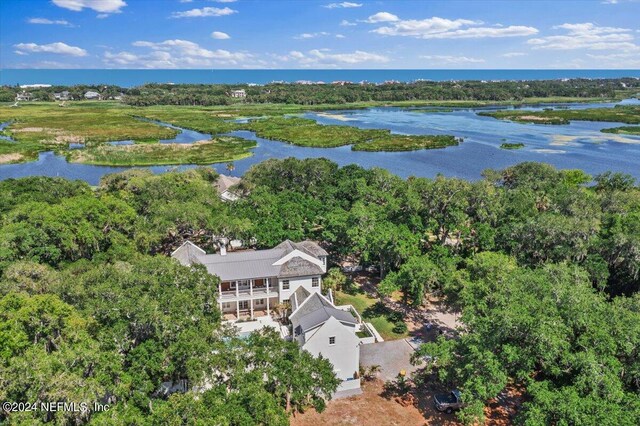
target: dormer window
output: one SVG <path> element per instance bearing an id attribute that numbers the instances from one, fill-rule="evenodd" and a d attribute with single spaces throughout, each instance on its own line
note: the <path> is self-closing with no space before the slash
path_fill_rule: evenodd
<path id="1" fill-rule="evenodd" d="M 335 336 L 331 336 L 330 338 L 329 336 L 329 345 L 335 345 L 336 341 L 336 337 Z"/>
<path id="2" fill-rule="evenodd" d="M 320 283 L 319 282 L 319 278 L 317 277 L 313 277 L 312 280 L 312 287 L 319 287 Z"/>
<path id="3" fill-rule="evenodd" d="M 283 280 L 282 282 L 282 286 L 283 290 L 289 290 L 290 288 L 290 281 L 288 280 Z"/>

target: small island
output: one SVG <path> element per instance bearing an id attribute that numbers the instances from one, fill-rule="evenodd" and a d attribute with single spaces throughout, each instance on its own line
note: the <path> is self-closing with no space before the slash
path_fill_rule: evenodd
<path id="1" fill-rule="evenodd" d="M 516 150 L 521 149 L 525 147 L 525 144 L 523 143 L 505 143 L 507 142 L 503 143 L 500 146 L 501 149 L 512 150 Z"/>

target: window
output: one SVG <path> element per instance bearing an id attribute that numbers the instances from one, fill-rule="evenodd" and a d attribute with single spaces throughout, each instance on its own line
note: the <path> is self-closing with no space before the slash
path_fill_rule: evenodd
<path id="1" fill-rule="evenodd" d="M 282 286 L 283 290 L 289 290 L 290 288 L 290 281 L 288 280 L 283 280 L 282 282 Z"/>
<path id="2" fill-rule="evenodd" d="M 229 286 L 230 290 L 235 290 L 236 288 L 236 283 L 237 282 L 233 281 L 229 283 Z"/>
<path id="3" fill-rule="evenodd" d="M 321 257 L 323 265 L 326 265 L 326 257 L 322 257 L 322 259 Z"/>
<path id="4" fill-rule="evenodd" d="M 257 305 L 264 305 L 264 299 L 258 299 L 256 302 Z"/>
<path id="5" fill-rule="evenodd" d="M 244 310 L 249 309 L 249 302 L 247 301 L 240 301 L 239 304 L 239 309 Z"/>
<path id="6" fill-rule="evenodd" d="M 231 303 L 229 302 L 224 302 L 223 305 L 223 309 L 230 309 L 231 307 Z"/>
<path id="7" fill-rule="evenodd" d="M 335 336 L 331 336 L 330 338 L 329 336 L 329 345 L 335 345 L 336 341 L 336 337 Z"/>
<path id="8" fill-rule="evenodd" d="M 319 278 L 317 277 L 313 277 L 312 280 L 312 287 L 319 287 Z"/>

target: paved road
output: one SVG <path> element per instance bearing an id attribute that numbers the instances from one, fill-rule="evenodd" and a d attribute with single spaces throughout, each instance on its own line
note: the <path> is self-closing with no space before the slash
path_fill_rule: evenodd
<path id="1" fill-rule="evenodd" d="M 413 347 L 409 343 L 406 339 L 402 339 L 364 345 L 360 346 L 360 363 L 365 366 L 378 365 L 382 366 L 379 374 L 379 378 L 384 381 L 395 379 L 401 370 L 405 370 L 408 375 L 420 367 L 411 365 L 410 358 L 414 351 Z"/>

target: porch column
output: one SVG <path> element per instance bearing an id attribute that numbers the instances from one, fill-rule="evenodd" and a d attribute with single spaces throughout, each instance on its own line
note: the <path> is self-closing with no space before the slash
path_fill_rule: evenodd
<path id="1" fill-rule="evenodd" d="M 253 296 L 253 289 L 254 281 L 252 278 L 250 281 L 249 279 L 250 289 L 250 295 Z"/>
<path id="2" fill-rule="evenodd" d="M 236 300 L 236 305 L 237 319 L 240 319 L 239 301 L 240 300 Z"/>
<path id="3" fill-rule="evenodd" d="M 239 283 L 237 280 L 235 283 L 236 297 L 239 297 Z"/>
<path id="4" fill-rule="evenodd" d="M 270 284 L 270 280 L 269 278 L 265 278 L 266 282 L 266 303 L 267 315 L 270 315 L 270 306 L 269 304 L 270 302 L 269 297 L 270 299 L 269 290 Z"/>
<path id="5" fill-rule="evenodd" d="M 222 291 L 221 282 L 219 282 L 218 287 L 219 293 L 219 297 L 221 300 L 222 296 Z"/>
<path id="6" fill-rule="evenodd" d="M 252 299 L 250 299 L 250 306 L 251 318 L 253 321 L 254 317 L 254 300 Z"/>

